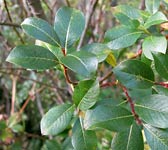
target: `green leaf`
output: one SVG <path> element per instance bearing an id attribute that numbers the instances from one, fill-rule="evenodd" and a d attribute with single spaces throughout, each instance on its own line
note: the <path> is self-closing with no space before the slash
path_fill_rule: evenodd
<path id="1" fill-rule="evenodd" d="M 119 20 L 121 24 L 125 25 L 130 28 L 137 28 L 140 24 L 141 23 L 137 20 L 129 18 L 128 16 L 122 13 L 118 13 L 114 14 L 117 19 Z"/>
<path id="2" fill-rule="evenodd" d="M 84 111 L 85 111 L 94 105 L 98 99 L 98 96 L 100 91 L 99 87 L 99 83 L 97 79 L 96 81 L 94 80 L 86 80 L 79 82 L 79 83 L 75 88 L 73 96 L 73 99 L 75 103 L 78 107 L 80 109 Z"/>
<path id="3" fill-rule="evenodd" d="M 61 46 L 66 49 L 72 45 L 73 43 L 79 39 L 81 35 L 85 25 L 85 21 L 84 16 L 80 11 L 72 8 L 66 7 L 61 7 L 57 12 L 55 18 L 54 28 L 60 40 Z"/>
<path id="4" fill-rule="evenodd" d="M 49 69 L 57 65 L 58 64 L 58 60 L 57 59 L 54 55 L 53 53 L 52 53 L 47 49 L 40 46 L 34 45 L 21 45 L 23 46 L 18 46 L 13 49 L 7 58 L 7 60 L 5 60 L 14 64 L 19 65 L 25 68 L 38 70 L 42 70 Z"/>
<path id="5" fill-rule="evenodd" d="M 98 65 L 98 61 L 95 55 L 91 53 L 84 51 L 77 51 L 79 52 L 74 52 L 70 54 L 68 54 L 64 57 L 63 57 L 59 60 L 67 67 L 73 71 L 77 73 L 86 77 L 90 77 L 97 69 Z"/>
<path id="6" fill-rule="evenodd" d="M 75 124 L 72 130 L 72 144 L 74 148 L 74 150 L 96 150 L 97 146 L 97 138 L 95 132 L 93 131 L 86 130 L 84 129 L 82 119 L 78 119 Z"/>
<path id="7" fill-rule="evenodd" d="M 107 46 L 111 49 L 119 49 L 123 48 L 128 47 L 134 44 L 140 36 L 142 32 L 125 26 L 118 26 L 120 27 L 116 27 L 111 29 L 106 32 L 105 37 L 108 41 L 111 41 L 107 43 Z"/>
<path id="8" fill-rule="evenodd" d="M 160 0 L 145 0 L 145 2 L 146 10 L 152 14 L 156 13 L 158 11 L 160 4 Z"/>
<path id="9" fill-rule="evenodd" d="M 140 89 L 144 89 L 149 88 L 153 85 L 154 79 L 154 74 L 152 70 L 149 66 L 142 62 L 138 60 L 127 60 L 121 63 L 113 69 L 113 71 L 116 77 L 122 84 L 128 88 L 135 89 L 133 88 Z"/>
<path id="10" fill-rule="evenodd" d="M 145 23 L 144 26 L 146 28 L 148 28 L 154 25 L 160 24 L 166 21 L 167 21 L 167 19 L 165 15 L 161 12 L 156 12 L 156 13 L 149 17 Z"/>
<path id="11" fill-rule="evenodd" d="M 149 59 L 153 60 L 152 53 L 150 52 L 160 52 L 164 54 L 166 53 L 167 45 L 167 41 L 165 37 L 163 36 L 150 36 L 146 38 L 145 38 L 142 45 L 143 52 L 145 56 Z"/>
<path id="12" fill-rule="evenodd" d="M 62 150 L 74 150 L 73 145 L 72 147 L 71 137 L 65 137 L 67 138 L 63 141 L 62 146 Z"/>
<path id="13" fill-rule="evenodd" d="M 63 104 L 58 106 L 57 106 L 50 109 L 43 117 L 41 121 L 41 133 L 44 135 L 56 135 L 60 133 L 64 130 L 65 130 L 68 125 L 69 125 L 73 115 L 74 109 L 74 105 L 68 104 Z"/>
<path id="14" fill-rule="evenodd" d="M 113 54 L 113 52 L 110 52 L 107 57 L 106 60 L 107 63 L 109 64 L 113 67 L 115 67 L 117 63 L 116 64 L 116 60 Z"/>
<path id="15" fill-rule="evenodd" d="M 61 148 L 57 141 L 53 139 L 54 140 L 46 140 L 41 150 L 61 150 Z"/>
<path id="16" fill-rule="evenodd" d="M 107 129 L 113 131 L 122 131 L 129 128 L 131 125 L 133 121 L 133 117 L 131 113 L 125 109 L 121 107 L 117 106 L 105 105 L 100 105 L 92 109 L 87 111 L 85 116 L 84 123 L 85 128 L 88 129 L 102 128 Z"/>
<path id="17" fill-rule="evenodd" d="M 168 129 L 161 129 L 153 127 L 147 124 L 144 124 L 144 130 L 147 142 L 151 148 L 153 150 L 167 150 L 168 148 Z"/>
<path id="18" fill-rule="evenodd" d="M 159 54 L 155 55 L 157 54 L 153 54 L 154 61 L 156 70 L 159 74 L 160 76 L 168 80 L 168 55 L 166 54 L 157 53 Z"/>
<path id="19" fill-rule="evenodd" d="M 135 110 L 142 120 L 143 120 L 147 123 L 150 124 L 155 127 L 164 128 L 168 128 L 168 96 L 155 94 L 155 95 L 148 96 L 141 99 L 137 101 L 136 102 L 135 106 Z"/>
<path id="20" fill-rule="evenodd" d="M 116 7 L 115 8 L 115 13 L 122 13 L 129 17 L 129 18 L 134 19 L 138 19 L 136 20 L 140 19 L 141 15 L 140 16 L 140 11 L 137 9 L 131 6 L 127 5 L 120 5 Z"/>
<path id="21" fill-rule="evenodd" d="M 108 55 L 111 51 L 107 46 L 106 44 L 98 43 L 90 43 L 92 44 L 88 44 L 81 48 L 79 49 L 82 51 L 87 51 L 92 53 L 96 55 L 99 62 L 99 63 L 104 61 L 107 57 Z"/>
<path id="22" fill-rule="evenodd" d="M 57 46 L 59 46 L 59 40 L 57 35 L 52 26 L 46 22 L 46 21 L 39 18 L 35 18 L 31 17 L 30 18 L 26 18 L 22 23 L 21 25 L 24 31 L 29 35 L 35 38 L 40 40 L 51 44 Z"/>
<path id="23" fill-rule="evenodd" d="M 112 141 L 112 150 L 144 150 L 144 146 L 142 134 L 140 127 L 135 123 L 134 123 L 128 130 L 121 132 L 115 134 Z"/>

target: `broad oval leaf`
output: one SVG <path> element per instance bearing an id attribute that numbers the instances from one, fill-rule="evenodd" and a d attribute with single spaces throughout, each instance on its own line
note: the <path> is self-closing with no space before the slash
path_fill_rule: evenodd
<path id="1" fill-rule="evenodd" d="M 57 46 L 59 46 L 59 40 L 57 35 L 53 28 L 49 23 L 44 20 L 39 18 L 29 17 L 31 18 L 26 18 L 22 23 L 21 25 L 24 31 L 29 35 L 35 38 L 40 40 L 51 44 Z"/>
<path id="2" fill-rule="evenodd" d="M 113 69 L 114 74 L 115 74 L 117 79 L 125 86 L 132 89 L 134 88 L 139 89 L 144 89 L 149 88 L 153 85 L 154 81 L 154 74 L 152 70 L 149 66 L 142 62 L 138 60 L 127 60 L 121 63 Z"/>
<path id="3" fill-rule="evenodd" d="M 95 72 L 96 71 L 98 66 L 98 62 L 97 58 L 94 54 L 84 51 L 77 51 L 79 52 L 74 52 L 70 54 L 67 54 L 64 58 L 63 56 L 60 60 L 62 63 L 63 64 L 70 69 L 75 72 L 83 76 L 88 77 L 92 76 Z"/>
<path id="4" fill-rule="evenodd" d="M 135 29 L 130 28 L 125 26 L 121 26 L 119 27 L 113 28 L 107 31 L 105 35 L 105 38 L 109 41 L 111 41 L 107 43 L 107 45 L 110 49 L 114 49 L 115 50 L 123 48 L 128 47 L 134 44 L 141 35 L 142 32 Z"/>
<path id="5" fill-rule="evenodd" d="M 168 80 L 168 55 L 166 54 L 157 53 L 159 54 L 155 55 L 157 54 L 153 54 L 154 62 L 156 70 L 160 76 Z"/>
<path id="6" fill-rule="evenodd" d="M 122 131 L 129 128 L 133 122 L 134 119 L 132 114 L 127 110 L 123 108 L 118 106 L 104 105 L 100 105 L 92 109 L 87 111 L 85 117 L 84 121 L 84 125 L 86 129 L 91 129 L 102 128 L 107 129 L 113 131 Z"/>
<path id="7" fill-rule="evenodd" d="M 165 37 L 163 36 L 150 36 L 146 38 L 145 38 L 142 45 L 143 52 L 146 57 L 152 60 L 153 60 L 152 53 L 150 52 L 160 52 L 164 54 L 166 53 L 167 45 L 167 41 Z"/>
<path id="8" fill-rule="evenodd" d="M 144 26 L 146 28 L 152 27 L 150 26 L 160 24 L 162 23 L 166 21 L 167 21 L 167 19 L 165 15 L 161 12 L 156 12 L 156 13 L 149 17 L 145 23 Z"/>
<path id="9" fill-rule="evenodd" d="M 17 65 L 19 65 L 25 68 L 30 69 L 40 70 L 49 69 L 57 65 L 58 64 L 58 60 L 57 59 L 54 55 L 53 53 L 52 53 L 47 49 L 43 47 L 35 45 L 21 45 L 23 46 L 18 46 L 13 49 L 7 58 L 7 61 Z"/>
<path id="10" fill-rule="evenodd" d="M 80 11 L 72 8 L 66 7 L 61 7 L 57 12 L 55 18 L 54 28 L 60 40 L 61 46 L 66 49 L 71 46 L 74 42 L 78 40 L 81 35 L 85 25 L 85 21 L 84 16 Z"/>
<path id="11" fill-rule="evenodd" d="M 74 105 L 68 104 L 63 104 L 58 106 L 57 106 L 50 109 L 43 117 L 41 121 L 41 133 L 44 135 L 56 135 L 60 133 L 64 130 L 65 130 L 68 125 L 69 125 L 73 115 L 74 111 Z"/>
<path id="12" fill-rule="evenodd" d="M 128 129 L 128 130 L 116 133 L 113 138 L 111 148 L 112 146 L 112 150 L 144 150 L 144 146 L 142 134 L 140 127 L 135 123 Z"/>
<path id="13" fill-rule="evenodd" d="M 74 148 L 74 150 L 96 150 L 97 146 L 97 138 L 95 132 L 93 131 L 86 130 L 84 129 L 82 119 L 78 119 L 74 125 L 72 131 L 72 144 Z"/>
<path id="14" fill-rule="evenodd" d="M 152 14 L 156 13 L 158 11 L 160 4 L 160 0 L 145 0 L 145 2 L 146 10 Z"/>
<path id="15" fill-rule="evenodd" d="M 81 48 L 79 49 L 82 51 L 87 51 L 92 53 L 96 55 L 99 62 L 99 63 L 104 61 L 107 57 L 108 55 L 111 51 L 107 46 L 106 44 L 98 43 L 90 43 L 92 44 L 88 44 Z"/>
<path id="16" fill-rule="evenodd" d="M 168 129 L 161 129 L 153 127 L 150 125 L 146 124 L 142 125 L 144 126 L 145 137 L 146 137 L 147 142 L 151 148 L 151 149 L 156 150 L 168 150 Z"/>
<path id="17" fill-rule="evenodd" d="M 145 97 L 137 101 L 136 102 L 135 106 L 135 110 L 141 119 L 147 123 L 150 124 L 155 127 L 162 128 L 168 128 L 168 96 L 156 94 L 157 95 L 153 95 Z"/>
<path id="18" fill-rule="evenodd" d="M 79 83 L 75 88 L 73 96 L 73 99 L 75 103 L 78 107 L 80 109 L 85 111 L 94 105 L 98 99 L 98 96 L 100 91 L 99 87 L 99 83 L 98 80 L 86 80 L 79 82 Z"/>
<path id="19" fill-rule="evenodd" d="M 52 139 L 48 140 L 47 139 L 41 149 L 42 150 L 54 150 L 52 149 L 57 150 L 61 150 L 61 147 L 55 139 L 50 140 Z"/>

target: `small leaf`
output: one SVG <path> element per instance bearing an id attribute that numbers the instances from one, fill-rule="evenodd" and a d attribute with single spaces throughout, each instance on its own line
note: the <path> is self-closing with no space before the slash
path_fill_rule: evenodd
<path id="1" fill-rule="evenodd" d="M 149 145 L 151 149 L 156 150 L 167 150 L 168 148 L 168 129 L 161 129 L 153 127 L 147 124 L 144 124 L 144 130 L 147 142 Z"/>
<path id="2" fill-rule="evenodd" d="M 155 94 L 157 95 L 153 95 L 145 97 L 137 101 L 136 102 L 135 106 L 135 110 L 142 120 L 143 120 L 147 123 L 150 124 L 155 127 L 162 128 L 168 128 L 168 96 L 162 95 Z"/>
<path id="3" fill-rule="evenodd" d="M 149 66 L 142 62 L 138 60 L 128 60 L 123 62 L 114 68 L 113 71 L 116 76 L 116 77 L 122 84 L 128 88 L 135 89 L 133 88 L 140 89 L 144 89 L 149 88 L 153 85 L 154 79 L 154 74 L 152 70 Z"/>
<path id="4" fill-rule="evenodd" d="M 156 70 L 160 76 L 168 80 L 168 55 L 166 54 L 157 53 L 159 54 L 155 55 L 157 54 L 153 54 L 154 61 Z"/>
<path id="5" fill-rule="evenodd" d="M 121 24 L 125 25 L 130 28 L 137 28 L 140 24 L 141 23 L 137 20 L 129 18 L 128 16 L 122 13 L 118 13 L 114 14 L 117 19 L 119 20 Z"/>
<path id="6" fill-rule="evenodd" d="M 158 11 L 160 4 L 160 0 L 145 0 L 145 2 L 146 10 L 152 14 L 156 13 Z"/>
<path id="7" fill-rule="evenodd" d="M 79 83 L 75 88 L 73 96 L 73 99 L 75 103 L 78 107 L 79 109 L 84 110 L 84 111 L 88 109 L 94 105 L 98 99 L 99 92 L 100 92 L 99 88 L 99 84 L 98 80 L 94 81 L 96 80 L 86 80 L 79 82 Z"/>
<path id="8" fill-rule="evenodd" d="M 77 51 L 79 52 L 74 52 L 70 54 L 68 54 L 64 57 L 63 57 L 59 60 L 67 67 L 73 71 L 77 73 L 86 77 L 90 77 L 97 69 L 98 65 L 98 61 L 95 55 L 91 53 L 84 51 Z"/>
<path id="9" fill-rule="evenodd" d="M 84 16 L 80 11 L 72 8 L 66 7 L 61 7 L 57 12 L 55 18 L 54 28 L 60 40 L 61 44 L 62 47 L 66 49 L 71 46 L 74 42 L 78 40 L 81 35 L 85 25 L 85 21 Z"/>
<path id="10" fill-rule="evenodd" d="M 129 128 L 131 125 L 133 121 L 133 117 L 131 113 L 125 109 L 121 107 L 117 106 L 105 105 L 100 105 L 92 109 L 87 111 L 85 116 L 84 123 L 85 128 L 88 129 L 102 128 L 107 129 L 113 131 L 122 131 Z"/>
<path id="11" fill-rule="evenodd" d="M 116 60 L 112 52 L 110 52 L 107 57 L 106 59 L 107 60 L 105 61 L 113 67 L 115 67 L 117 63 L 116 64 Z"/>
<path id="12" fill-rule="evenodd" d="M 115 11 L 114 9 L 115 13 L 122 13 L 129 17 L 129 18 L 134 19 L 138 19 L 136 20 L 140 19 L 141 15 L 140 16 L 140 11 L 137 9 L 131 6 L 127 5 L 120 5 L 116 7 L 115 6 Z"/>
<path id="13" fill-rule="evenodd" d="M 21 25 L 25 32 L 29 35 L 35 38 L 40 40 L 51 44 L 57 46 L 59 46 L 59 41 L 58 37 L 56 33 L 50 24 L 44 20 L 40 19 L 41 18 L 37 18 L 29 17 L 31 18 L 26 18 L 22 23 Z"/>
<path id="14" fill-rule="evenodd" d="M 94 131 L 85 130 L 83 126 L 82 119 L 78 119 L 75 124 L 72 130 L 72 144 L 74 148 L 74 150 L 96 150 L 97 146 L 97 139 L 96 135 Z"/>
<path id="15" fill-rule="evenodd" d="M 148 18 L 144 25 L 145 28 L 148 28 L 154 25 L 160 24 L 166 21 L 167 21 L 167 19 L 165 15 L 161 12 L 158 12 L 154 14 Z"/>
<path id="16" fill-rule="evenodd" d="M 119 26 L 121 27 L 116 27 L 111 29 L 106 32 L 105 37 L 108 41 L 111 41 L 107 43 L 107 45 L 110 49 L 114 49 L 114 50 L 122 48 L 128 47 L 134 44 L 140 36 L 142 32 L 125 26 Z"/>
<path id="17" fill-rule="evenodd" d="M 121 132 L 116 133 L 113 138 L 112 143 L 112 150 L 144 150 L 144 146 L 142 134 L 140 127 L 134 123 L 128 130 Z"/>
<path id="18" fill-rule="evenodd" d="M 58 60 L 57 59 L 54 55 L 53 53 L 52 53 L 47 49 L 40 46 L 35 45 L 31 45 L 27 46 L 23 45 L 22 46 L 18 46 L 13 49 L 7 58 L 7 60 L 5 60 L 14 64 L 19 65 L 25 68 L 32 69 L 40 70 L 49 69 L 57 65 L 58 64 Z"/>
<path id="19" fill-rule="evenodd" d="M 99 63 L 104 61 L 107 57 L 108 55 L 111 51 L 107 46 L 106 44 L 98 43 L 90 43 L 92 44 L 88 44 L 81 48 L 79 49 L 82 51 L 87 51 L 92 53 L 96 55 L 99 62 Z"/>
<path id="20" fill-rule="evenodd" d="M 50 109 L 43 117 L 41 121 L 41 133 L 44 135 L 56 135 L 60 133 L 64 130 L 65 130 L 68 125 L 69 125 L 73 115 L 74 109 L 74 105 L 68 104 L 63 104 L 58 106 L 57 106 Z"/>
<path id="21" fill-rule="evenodd" d="M 160 52 L 164 54 L 166 53 L 167 45 L 167 41 L 165 37 L 163 36 L 150 36 L 146 38 L 145 38 L 142 45 L 143 52 L 146 57 L 152 60 L 153 60 L 152 53 L 150 52 Z"/>

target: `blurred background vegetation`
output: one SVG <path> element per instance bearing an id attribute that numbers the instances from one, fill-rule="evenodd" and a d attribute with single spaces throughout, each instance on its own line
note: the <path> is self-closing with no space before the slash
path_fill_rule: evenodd
<path id="1" fill-rule="evenodd" d="M 41 72 L 39 71 L 26 70 L 6 62 L 5 61 L 11 49 L 20 44 L 33 44 L 35 43 L 34 39 L 29 37 L 24 34 L 20 26 L 21 22 L 28 17 L 33 16 L 42 18 L 53 24 L 56 11 L 62 6 L 70 6 L 81 10 L 85 15 L 88 22 L 88 26 L 83 43 L 84 44 L 95 42 L 103 42 L 103 37 L 106 30 L 118 24 L 117 20 L 113 16 L 113 7 L 120 4 L 125 4 L 133 6 L 140 9 L 144 9 L 144 0 L 131 1 L 127 0 L 0 0 L 0 150 L 49 150 L 55 147 L 54 150 L 61 145 L 63 150 L 71 150 L 72 148 L 69 138 L 70 133 L 68 129 L 57 137 L 45 137 L 41 135 L 39 126 L 41 118 L 47 110 L 55 105 L 69 101 L 73 101 L 71 97 L 72 93 L 71 88 L 65 83 L 64 76 L 59 70 L 49 70 Z M 99 131 L 97 134 L 99 141 L 99 150 L 109 150 L 113 133 L 106 131 Z M 102 90 L 99 98 L 112 98 L 121 99 L 117 92 L 113 93 L 114 89 L 110 87 Z M 99 64 L 99 71 L 98 73 L 100 78 L 102 77 L 110 71 L 111 67 L 105 63 Z M 136 52 L 138 48 L 133 46 L 129 52 L 126 49 L 119 51 L 121 59 L 129 57 Z M 160 5 L 161 10 L 168 14 L 167 9 L 165 5 Z M 95 3 L 92 9 L 90 4 L 90 2 Z"/>

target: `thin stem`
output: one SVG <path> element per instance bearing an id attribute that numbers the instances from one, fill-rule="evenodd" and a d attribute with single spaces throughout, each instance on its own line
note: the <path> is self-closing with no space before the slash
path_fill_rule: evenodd
<path id="1" fill-rule="evenodd" d="M 107 87 L 116 86 L 118 83 L 118 81 L 114 81 L 116 82 L 108 82 L 100 85 L 101 88 Z"/>
<path id="2" fill-rule="evenodd" d="M 158 85 L 159 85 L 165 88 L 168 88 L 168 82 L 156 82 L 153 84 Z"/>
<path id="3" fill-rule="evenodd" d="M 15 108 L 15 103 L 16 93 L 16 89 L 17 77 L 13 76 L 12 79 L 12 95 L 11 108 L 11 115 L 14 114 Z"/>
<path id="4" fill-rule="evenodd" d="M 132 57 L 129 59 L 133 59 L 138 57 L 141 56 L 142 52 L 142 49 L 139 49 L 137 53 Z"/>
<path id="5" fill-rule="evenodd" d="M 100 81 L 99 83 L 101 83 L 99 84 L 103 83 L 103 81 L 104 81 L 110 77 L 113 73 L 111 70 L 110 72 L 105 75 Z"/>
<path id="6" fill-rule="evenodd" d="M 6 0 L 4 0 L 4 4 L 8 17 L 10 22 L 12 23 L 12 21 L 13 23 L 12 18 L 10 14 L 9 11 Z M 17 30 L 16 27 L 13 27 L 13 29 L 19 38 L 22 43 L 23 44 L 24 44 L 24 40 L 22 38 L 20 34 Z"/>
<path id="7" fill-rule="evenodd" d="M 134 104 L 131 97 L 129 96 L 127 88 L 123 86 L 121 86 L 123 90 L 123 91 L 125 94 L 127 98 L 128 102 L 130 105 L 131 111 L 137 123 L 140 125 L 142 124 L 142 122 L 137 114 L 136 115 Z"/>
<path id="8" fill-rule="evenodd" d="M 0 22 L 0 25 L 5 26 L 9 26 L 14 27 L 21 28 L 21 26 L 19 24 L 6 22 Z"/>
<path id="9" fill-rule="evenodd" d="M 68 7 L 71 7 L 69 0 L 66 0 L 66 3 Z"/>

